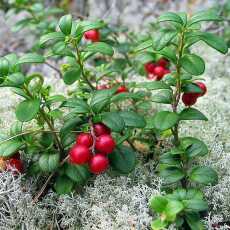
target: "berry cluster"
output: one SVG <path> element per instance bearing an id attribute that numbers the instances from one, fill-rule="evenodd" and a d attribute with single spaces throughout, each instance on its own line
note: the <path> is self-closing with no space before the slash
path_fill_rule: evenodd
<path id="1" fill-rule="evenodd" d="M 202 91 L 202 93 L 184 93 L 182 96 L 182 100 L 185 105 L 186 106 L 190 106 L 194 105 L 197 101 L 198 98 L 205 95 L 207 91 L 206 85 L 204 83 L 200 82 L 195 82 L 195 83 Z"/>
<path id="2" fill-rule="evenodd" d="M 111 130 L 102 123 L 96 123 L 91 128 L 91 133 L 80 133 L 77 138 L 74 146 L 70 149 L 69 154 L 70 158 L 70 162 L 74 164 L 88 164 L 91 172 L 95 174 L 99 174 L 103 172 L 107 169 L 109 165 L 109 161 L 107 157 L 108 154 L 112 153 L 116 145 L 114 140 L 111 135 Z"/>
<path id="3" fill-rule="evenodd" d="M 166 74 L 170 73 L 170 70 L 168 69 L 169 61 L 163 58 L 160 58 L 156 63 L 152 62 L 149 62 L 144 65 L 145 70 L 147 74 L 147 78 L 150 80 L 156 80 L 158 81 L 162 79 Z"/>
<path id="4" fill-rule="evenodd" d="M 9 158 L 6 158 L 0 157 L 0 171 L 10 171 L 16 174 L 18 173 L 22 173 L 23 171 L 23 167 L 24 169 L 23 163 L 20 158 L 20 154 L 18 153 L 16 153 L 13 157 Z"/>
<path id="5" fill-rule="evenodd" d="M 99 42 L 100 40 L 100 32 L 98 30 L 94 29 L 92 30 L 90 30 L 84 33 L 84 35 L 85 39 L 90 41 L 93 42 Z"/>

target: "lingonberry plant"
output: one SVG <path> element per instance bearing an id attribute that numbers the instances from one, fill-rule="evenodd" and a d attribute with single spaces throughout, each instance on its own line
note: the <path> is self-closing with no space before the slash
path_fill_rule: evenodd
<path id="1" fill-rule="evenodd" d="M 136 154 L 132 144 L 129 139 L 134 136 L 137 130 L 145 127 L 146 123 L 144 117 L 133 110 L 132 103 L 124 108 L 119 106 L 123 100 L 142 101 L 142 94 L 130 92 L 124 84 L 117 83 L 103 89 L 97 89 L 97 84 L 105 73 L 103 67 L 99 70 L 86 65 L 99 53 L 105 59 L 111 60 L 114 53 L 113 47 L 108 43 L 91 39 L 87 32 L 97 30 L 97 34 L 107 25 L 103 22 L 74 21 L 71 15 L 65 15 L 59 20 L 59 31 L 49 33 L 41 37 L 40 44 L 43 48 L 51 48 L 45 56 L 35 53 L 28 53 L 19 57 L 15 54 L 8 54 L 0 59 L 0 87 L 11 87 L 15 93 L 24 99 L 16 107 L 16 116 L 18 121 L 12 125 L 10 136 L 0 141 L 0 152 L 2 169 L 7 169 L 4 164 L 9 164 L 20 172 L 23 168 L 15 158 L 16 154 L 24 152 L 25 157 L 29 159 L 25 172 L 30 175 L 36 174 L 49 175 L 44 185 L 35 197 L 34 201 L 38 200 L 48 185 L 53 184 L 55 189 L 59 194 L 68 193 L 85 184 L 91 175 L 103 173 L 111 166 L 112 170 L 122 174 L 127 174 L 134 169 L 136 162 Z M 52 95 L 51 86 L 44 85 L 44 77 L 39 73 L 28 74 L 22 69 L 23 64 L 43 63 L 50 57 L 65 57 L 66 61 L 60 68 L 62 80 L 68 85 L 76 84 L 74 90 L 70 92 L 68 97 L 63 95 Z M 116 69 L 106 69 L 107 73 L 120 72 Z M 103 36 L 97 36 L 97 39 L 103 39 Z M 99 79 L 96 74 L 100 73 Z"/>
<path id="2" fill-rule="evenodd" d="M 221 19 L 214 11 L 198 12 L 190 17 L 184 13 L 165 13 L 159 17 L 158 22 L 166 22 L 166 27 L 161 30 L 160 33 L 155 35 L 154 39 L 150 38 L 136 48 L 136 51 L 140 52 L 144 55 L 149 52 L 163 55 L 166 59 L 170 60 L 170 64 L 173 65 L 171 74 L 167 74 L 163 79 L 163 67 L 154 70 L 158 67 L 153 63 L 146 65 L 147 71 L 155 73 L 162 80 L 141 84 L 142 86 L 156 91 L 161 91 L 152 96 L 153 100 L 159 103 L 167 104 L 171 104 L 171 110 L 166 110 L 155 113 L 153 117 L 148 120 L 147 128 L 153 129 L 159 133 L 170 130 L 173 136 L 173 147 L 163 154 L 159 156 L 159 162 L 157 169 L 165 184 L 164 187 L 165 195 L 153 197 L 150 202 L 150 208 L 160 216 L 152 222 L 151 226 L 153 230 L 166 229 L 170 224 L 174 223 L 178 229 L 191 229 L 195 230 L 204 228 L 201 221 L 201 215 L 209 208 L 202 194 L 202 185 L 212 185 L 216 183 L 218 178 L 217 174 L 211 167 L 200 165 L 198 159 L 208 154 L 208 148 L 202 141 L 194 137 L 181 137 L 178 132 L 183 120 L 207 120 L 206 116 L 196 109 L 191 107 L 196 103 L 198 97 L 205 96 L 207 89 L 204 83 L 197 80 L 198 76 L 204 73 L 205 69 L 205 63 L 203 59 L 192 51 L 191 46 L 197 42 L 202 41 L 223 54 L 227 54 L 228 48 L 223 39 L 211 33 L 201 31 L 201 23 L 204 21 L 221 21 Z M 181 98 L 186 108 L 178 108 Z"/>

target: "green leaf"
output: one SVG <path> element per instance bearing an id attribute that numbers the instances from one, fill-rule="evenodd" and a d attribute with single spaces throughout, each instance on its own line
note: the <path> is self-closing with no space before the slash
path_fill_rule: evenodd
<path id="1" fill-rule="evenodd" d="M 173 51 L 173 49 L 169 47 L 166 47 L 158 51 L 156 51 L 156 53 L 161 55 L 163 56 L 174 63 L 178 62 L 177 61 L 177 59 L 176 54 L 174 49 Z"/>
<path id="2" fill-rule="evenodd" d="M 200 93 L 204 92 L 202 90 L 197 84 L 193 83 L 186 83 L 186 84 L 182 86 L 182 91 L 188 93 Z"/>
<path id="3" fill-rule="evenodd" d="M 129 99 L 133 99 L 135 100 L 142 99 L 142 96 L 139 95 L 135 93 L 125 92 L 124 93 L 120 93 L 115 95 L 111 98 L 111 102 L 118 102 L 123 101 Z"/>
<path id="4" fill-rule="evenodd" d="M 197 212 L 204 211 L 208 209 L 208 205 L 207 202 L 201 199 L 192 199 L 190 200 L 184 200 L 182 201 L 184 206 L 185 206 L 185 211 L 192 212 Z"/>
<path id="5" fill-rule="evenodd" d="M 17 63 L 18 64 L 33 63 L 43 63 L 45 62 L 45 58 L 42 55 L 34 53 L 27 53 L 20 57 Z"/>
<path id="6" fill-rule="evenodd" d="M 70 98 L 66 100 L 62 105 L 62 107 L 66 107 L 73 108 L 73 112 L 81 114 L 82 113 L 89 113 L 90 111 L 90 109 L 87 103 L 83 100 L 79 98 Z"/>
<path id="7" fill-rule="evenodd" d="M 17 105 L 15 113 L 16 113 L 16 116 L 19 121 L 24 122 L 32 120 L 37 114 L 40 108 L 40 100 L 38 99 L 30 99 L 23 101 Z"/>
<path id="8" fill-rule="evenodd" d="M 218 176 L 216 172 L 216 171 L 209 167 L 205 166 L 197 166 L 192 169 L 189 176 L 192 181 L 200 183 L 206 185 L 210 185 L 208 184 L 215 185 L 218 181 Z"/>
<path id="9" fill-rule="evenodd" d="M 122 174 L 127 174 L 134 170 L 136 163 L 136 153 L 130 148 L 126 146 L 122 146 L 118 148 L 117 148 L 110 154 L 109 155 L 110 165 L 111 163 L 112 168 Z"/>
<path id="10" fill-rule="evenodd" d="M 116 132 L 120 132 L 124 129 L 125 123 L 122 117 L 118 112 L 106 112 L 101 115 L 102 119 L 102 122 L 107 126 L 113 131 Z"/>
<path id="11" fill-rule="evenodd" d="M 49 41 L 53 40 L 56 41 L 64 41 L 65 37 L 62 32 L 53 32 L 46 34 L 41 37 L 40 40 L 40 45 L 42 45 Z"/>
<path id="12" fill-rule="evenodd" d="M 180 118 L 180 120 L 201 120 L 208 121 L 208 118 L 202 113 L 198 110 L 194 108 L 189 107 L 191 108 L 186 108 L 180 112 L 179 116 Z"/>
<path id="13" fill-rule="evenodd" d="M 206 145 L 200 140 L 196 138 L 190 137 L 183 137 L 185 138 L 181 138 L 180 143 L 181 148 L 185 150 L 187 156 L 190 158 L 197 156 L 203 156 L 207 154 L 208 154 L 208 149 Z"/>
<path id="14" fill-rule="evenodd" d="M 186 54 L 181 58 L 180 63 L 183 69 L 189 73 L 196 76 L 199 75 L 203 74 L 205 70 L 205 63 L 202 58 L 194 54 Z"/>
<path id="15" fill-rule="evenodd" d="M 213 11 L 202 11 L 198 12 L 192 16 L 188 23 L 189 26 L 194 25 L 192 24 L 197 23 L 203 21 L 221 21 L 222 19 Z"/>
<path id="16" fill-rule="evenodd" d="M 25 80 L 25 77 L 22 73 L 18 72 L 19 73 L 14 73 L 8 76 L 8 80 L 11 81 L 9 82 L 18 87 L 19 86 L 23 85 Z"/>
<path id="17" fill-rule="evenodd" d="M 59 176 L 59 178 L 58 176 L 54 185 L 54 187 L 56 191 L 59 195 L 63 194 L 67 194 L 72 193 L 70 192 L 72 191 L 74 184 L 75 183 L 66 176 Z"/>
<path id="18" fill-rule="evenodd" d="M 179 213 L 184 209 L 183 203 L 179 201 L 175 200 L 169 200 L 169 201 L 165 209 L 166 219 L 170 219 L 171 221 L 171 217 L 173 218 L 175 216 Z"/>
<path id="19" fill-rule="evenodd" d="M 153 42 L 151 38 L 145 41 L 140 43 L 134 50 L 134 52 L 139 52 L 150 47 L 152 47 L 153 43 Z"/>
<path id="20" fill-rule="evenodd" d="M 122 111 L 119 113 L 120 115 L 123 119 L 125 123 L 125 126 L 132 127 L 140 128 L 144 128 L 146 126 L 146 122 L 143 116 L 132 111 Z"/>
<path id="21" fill-rule="evenodd" d="M 6 76 L 8 74 L 10 66 L 9 67 L 9 62 L 6 58 L 2 57 L 0 59 L 0 77 Z"/>
<path id="22" fill-rule="evenodd" d="M 11 126 L 10 131 L 10 135 L 13 136 L 21 133 L 22 131 L 22 123 L 18 121 L 14 122 Z"/>
<path id="23" fill-rule="evenodd" d="M 170 29 L 164 29 L 155 36 L 153 44 L 153 49 L 159 51 L 161 50 L 170 43 L 170 41 L 176 37 L 177 33 L 177 31 Z"/>
<path id="24" fill-rule="evenodd" d="M 59 23 L 59 27 L 62 32 L 66 35 L 69 35 L 71 33 L 72 23 L 72 17 L 69 13 L 68 15 L 65 15 L 60 18 Z"/>
<path id="25" fill-rule="evenodd" d="M 52 172 L 56 169 L 57 169 L 59 165 L 60 155 L 58 154 L 50 154 L 46 153 L 48 154 L 43 154 L 39 159 L 39 166 L 42 171 L 47 172 Z"/>
<path id="26" fill-rule="evenodd" d="M 191 229 L 192 230 L 205 230 L 205 229 L 202 222 L 201 221 L 200 217 L 198 213 L 185 213 L 185 217 L 186 221 Z"/>
<path id="27" fill-rule="evenodd" d="M 102 54 L 112 56 L 114 53 L 114 51 L 112 47 L 106 43 L 102 42 L 96 42 L 89 44 L 85 47 L 84 51 L 87 51 L 96 53 L 98 52 Z"/>
<path id="28" fill-rule="evenodd" d="M 176 113 L 167 111 L 160 111 L 155 114 L 153 118 L 153 121 L 155 128 L 161 131 L 163 131 L 173 127 L 178 121 L 179 120 L 179 116 Z"/>
<path id="29" fill-rule="evenodd" d="M 79 21 L 80 30 L 82 34 L 87 31 L 94 29 L 99 29 L 105 26 L 105 23 L 101 21 L 94 22 L 86 21 L 85 20 L 80 22 Z"/>
<path id="30" fill-rule="evenodd" d="M 168 225 L 167 222 L 161 220 L 161 219 L 157 219 L 151 222 L 151 229 L 154 230 L 162 230 L 166 229 L 167 225 Z"/>
<path id="31" fill-rule="evenodd" d="M 159 175 L 163 178 L 165 183 L 168 184 L 174 183 L 180 181 L 185 176 L 183 172 L 179 169 L 174 167 L 170 167 L 162 170 L 160 170 L 160 174 Z"/>
<path id="32" fill-rule="evenodd" d="M 135 88 L 144 88 L 150 90 L 166 89 L 171 89 L 169 85 L 162 81 L 153 81 L 151 82 L 145 82 L 137 83 L 135 86 Z"/>
<path id="33" fill-rule="evenodd" d="M 109 105 L 110 101 L 110 100 L 112 96 L 115 92 L 115 90 L 113 89 L 109 89 L 107 90 L 100 90 L 94 91 L 91 97 L 90 104 L 91 107 L 93 111 L 97 113 L 101 111 L 106 105 Z"/>
<path id="34" fill-rule="evenodd" d="M 72 84 L 79 79 L 81 75 L 81 71 L 80 66 L 77 66 L 77 65 L 73 68 L 71 68 L 65 72 L 63 76 L 63 81 L 64 79 L 65 84 L 70 85 Z"/>
<path id="35" fill-rule="evenodd" d="M 171 12 L 168 12 L 163 14 L 158 18 L 158 22 L 170 21 L 178 23 L 182 25 L 183 25 L 183 21 L 179 15 L 175 13 Z"/>
<path id="36" fill-rule="evenodd" d="M 67 164 L 65 170 L 65 174 L 78 185 L 84 185 L 86 182 L 90 177 L 90 173 L 87 167 L 86 166 L 78 165 Z"/>
<path id="37" fill-rule="evenodd" d="M 168 201 L 165 197 L 161 196 L 154 196 L 150 201 L 150 208 L 154 211 L 160 213 L 161 213 L 165 210 L 167 203 L 168 205 Z"/>
<path id="38" fill-rule="evenodd" d="M 166 104 L 170 104 L 172 103 L 172 99 L 173 95 L 171 90 L 160 90 L 158 91 L 153 93 L 152 98 L 151 96 L 151 101 L 158 103 Z"/>
<path id="39" fill-rule="evenodd" d="M 10 157 L 14 155 L 14 153 L 15 153 L 24 145 L 23 142 L 20 141 L 16 139 L 11 139 L 13 140 L 5 141 L 1 143 L 0 141 L 0 156 L 3 157 Z"/>

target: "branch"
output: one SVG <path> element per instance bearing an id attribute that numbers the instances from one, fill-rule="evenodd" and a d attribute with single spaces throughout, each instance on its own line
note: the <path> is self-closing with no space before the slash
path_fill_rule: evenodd
<path id="1" fill-rule="evenodd" d="M 62 74 L 60 70 L 48 62 L 44 62 L 44 64 L 45 64 L 50 67 L 50 68 L 54 70 L 58 73 L 60 78 L 62 78 Z"/>

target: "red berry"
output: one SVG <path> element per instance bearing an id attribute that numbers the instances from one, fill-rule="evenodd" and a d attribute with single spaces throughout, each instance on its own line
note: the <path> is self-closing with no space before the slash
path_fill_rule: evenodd
<path id="1" fill-rule="evenodd" d="M 22 173 L 24 166 L 23 168 L 23 164 L 21 160 L 13 158 L 12 158 L 8 160 L 6 164 L 6 169 L 9 171 L 11 171 L 15 173 Z"/>
<path id="2" fill-rule="evenodd" d="M 167 60 L 163 58 L 162 58 L 158 60 L 156 64 L 159 66 L 166 68 L 167 67 L 169 63 L 168 60 Z"/>
<path id="3" fill-rule="evenodd" d="M 110 87 L 108 85 L 104 84 L 100 85 L 99 85 L 95 88 L 98 90 L 109 89 Z"/>
<path id="4" fill-rule="evenodd" d="M 164 75 L 171 73 L 171 71 L 167 69 L 164 70 Z"/>
<path id="5" fill-rule="evenodd" d="M 188 106 L 194 105 L 196 103 L 198 95 L 195 93 L 184 93 L 182 96 L 182 100 L 185 105 Z"/>
<path id="6" fill-rule="evenodd" d="M 155 74 L 149 73 L 148 72 L 147 79 L 152 80 L 157 80 L 157 76 L 153 75 Z"/>
<path id="7" fill-rule="evenodd" d="M 91 134 L 89 133 L 83 133 L 79 134 L 79 135 L 76 140 L 76 143 L 79 145 L 83 145 L 89 147 L 91 147 L 93 144 L 93 138 Z"/>
<path id="8" fill-rule="evenodd" d="M 203 82 L 195 82 L 195 83 L 203 92 L 204 93 L 199 93 L 199 96 L 201 96 L 205 95 L 207 91 L 207 87 L 206 86 Z"/>
<path id="9" fill-rule="evenodd" d="M 98 30 L 96 30 L 92 29 L 94 30 L 90 30 L 84 33 L 84 35 L 85 39 L 90 40 L 93 42 L 98 42 L 100 39 L 100 34 Z"/>
<path id="10" fill-rule="evenodd" d="M 114 149 L 116 145 L 116 144 L 111 135 L 107 134 L 102 134 L 104 135 L 99 136 L 96 141 L 95 146 L 96 150 L 100 151 L 99 152 L 108 154 L 112 152 Z"/>
<path id="11" fill-rule="evenodd" d="M 89 163 L 89 167 L 91 172 L 95 174 L 99 174 L 103 172 L 107 169 L 109 165 L 109 161 L 106 156 L 100 153 L 99 153 L 95 155 L 91 158 L 91 159 Z"/>
<path id="12" fill-rule="evenodd" d="M 98 136 L 105 134 L 110 134 L 111 132 L 109 128 L 102 123 L 98 123 L 93 125 L 95 135 Z"/>
<path id="13" fill-rule="evenodd" d="M 153 75 L 154 71 L 155 68 L 156 66 L 157 65 L 151 62 L 147 63 L 144 65 L 144 67 L 146 72 L 148 73 L 152 73 Z"/>
<path id="14" fill-rule="evenodd" d="M 70 162 L 77 164 L 83 164 L 87 163 L 90 159 L 91 155 L 91 153 L 89 149 L 89 148 L 84 145 L 74 145 L 70 150 L 69 154 L 70 156 Z"/>
<path id="15" fill-rule="evenodd" d="M 125 92 L 128 92 L 128 88 L 127 90 L 126 86 L 122 85 L 120 86 L 119 86 L 116 92 L 117 94 Z"/>
<path id="16" fill-rule="evenodd" d="M 165 69 L 161 66 L 157 66 L 156 68 L 155 66 L 154 73 L 157 77 L 157 80 L 163 79 L 161 78 L 163 77 L 165 73 Z"/>

